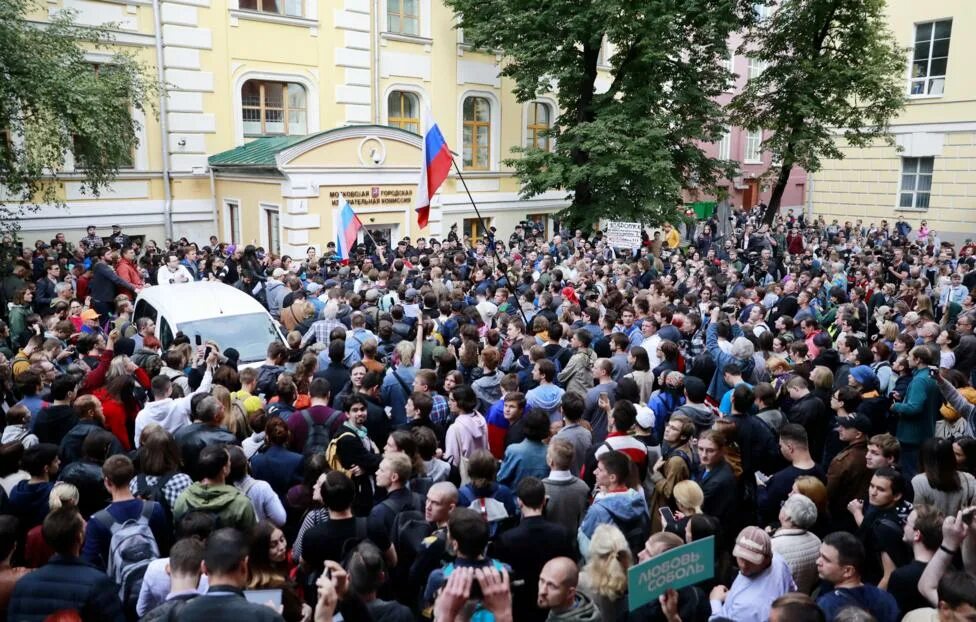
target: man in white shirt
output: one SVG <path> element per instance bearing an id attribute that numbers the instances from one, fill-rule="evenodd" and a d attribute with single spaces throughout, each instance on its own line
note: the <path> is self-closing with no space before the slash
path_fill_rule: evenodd
<path id="1" fill-rule="evenodd" d="M 167 263 L 158 269 L 157 276 L 157 284 L 161 286 L 192 282 L 194 279 L 185 266 L 180 263 L 179 258 L 174 252 L 167 255 Z"/>
<path id="2" fill-rule="evenodd" d="M 166 375 L 158 375 L 152 379 L 151 388 L 153 395 L 153 401 L 148 403 L 136 416 L 134 435 L 136 448 L 140 447 L 140 437 L 142 429 L 151 423 L 157 423 L 172 434 L 181 427 L 190 423 L 191 398 L 194 394 L 209 391 L 211 384 L 213 370 L 217 363 L 217 354 L 213 351 L 207 361 L 207 368 L 201 383 L 195 392 L 175 400 L 170 397 L 172 392 L 172 382 Z"/>

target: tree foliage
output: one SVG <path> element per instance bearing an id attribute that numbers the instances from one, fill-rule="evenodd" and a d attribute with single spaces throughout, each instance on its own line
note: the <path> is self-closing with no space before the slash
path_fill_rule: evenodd
<path id="1" fill-rule="evenodd" d="M 138 141 L 139 125 L 132 112 L 150 107 L 158 86 L 145 69 L 132 55 L 112 49 L 113 40 L 108 27 L 92 28 L 74 24 L 71 12 L 61 11 L 44 26 L 28 22 L 29 12 L 47 9 L 33 0 L 1 0 L 0 5 L 0 131 L 7 130 L 0 143 L 0 229 L 15 228 L 24 210 L 35 210 L 42 204 L 60 204 L 56 181 L 64 167 L 67 152 L 71 152 L 86 192 L 96 196 L 114 178 L 120 167 L 129 161 Z M 87 51 L 111 51 L 111 59 L 96 68 L 85 56 Z"/>
<path id="2" fill-rule="evenodd" d="M 889 140 L 888 124 L 904 105 L 906 50 L 899 47 L 886 24 L 885 13 L 886 0 L 783 0 L 769 19 L 760 21 L 749 32 L 741 49 L 767 67 L 730 103 L 729 110 L 734 123 L 755 130 L 763 129 L 773 133 L 763 142 L 763 149 L 771 152 L 778 165 L 772 173 L 776 179 L 765 221 L 773 221 L 793 166 L 799 166 L 810 172 L 820 170 L 822 159 L 841 159 L 845 156 L 836 143 L 837 131 L 851 147 L 864 147 L 879 139 Z"/>
<path id="3" fill-rule="evenodd" d="M 714 99 L 728 88 L 731 75 L 722 63 L 728 58 L 727 38 L 751 19 L 751 3 L 743 0 L 552 0 L 540 3 L 523 0 L 444 0 L 459 16 L 466 42 L 478 49 L 498 51 L 503 57 L 502 75 L 514 81 L 517 100 L 525 102 L 552 91 L 560 107 L 549 134 L 556 141 L 553 150 L 516 149 L 520 156 L 506 161 L 523 183 L 522 195 L 527 198 L 556 188 L 571 191 L 571 204 L 563 215 L 575 224 L 590 223 L 602 217 L 657 223 L 675 219 L 685 191 L 695 187 L 706 190 L 729 171 L 725 163 L 705 155 L 702 144 L 717 141 L 724 132 L 724 112 Z M 609 87 L 598 92 L 600 60 L 609 66 Z M 609 58 L 600 59 L 604 40 L 616 51 Z"/>

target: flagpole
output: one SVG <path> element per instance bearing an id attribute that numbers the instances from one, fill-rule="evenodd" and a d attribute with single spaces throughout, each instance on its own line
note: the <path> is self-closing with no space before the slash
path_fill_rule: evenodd
<path id="1" fill-rule="evenodd" d="M 488 235 L 489 231 L 484 220 L 470 191 L 455 158 L 458 154 L 451 151 L 452 156 L 451 160 L 457 174 L 475 211 L 485 235 Z M 526 330 L 528 329 L 528 321 L 524 311 L 518 299 L 518 295 L 513 284 L 512 289 L 512 293 L 515 297 L 516 305 L 523 319 Z M 497 270 L 497 250 L 492 243 L 492 247 L 490 250 L 492 259 L 493 269 Z M 490 239 L 495 242 L 493 236 Z"/>
<path id="2" fill-rule="evenodd" d="M 461 171 L 454 157 L 452 157 L 451 160 L 458 177 L 459 178 L 474 209 L 485 235 L 488 235 L 489 231 L 468 187 Z M 451 152 L 452 156 L 457 156 L 457 153 Z M 494 253 L 496 249 L 492 248 L 491 251 Z"/>

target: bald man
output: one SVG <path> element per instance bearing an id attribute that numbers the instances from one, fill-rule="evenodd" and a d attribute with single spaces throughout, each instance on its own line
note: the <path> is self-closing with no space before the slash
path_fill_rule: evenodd
<path id="1" fill-rule="evenodd" d="M 438 482 L 431 486 L 427 493 L 424 514 L 430 530 L 420 543 L 416 553 L 416 557 L 411 565 L 408 580 L 410 584 L 408 588 L 415 594 L 423 588 L 429 574 L 452 560 L 447 550 L 447 525 L 451 511 L 456 507 L 458 499 L 458 489 L 450 482 Z"/>
<path id="2" fill-rule="evenodd" d="M 547 618 L 547 622 L 598 622 L 601 618 L 599 610 L 590 598 L 577 591 L 579 572 L 576 562 L 567 557 L 558 557 L 549 561 L 543 568 L 539 578 L 537 604 L 540 609 L 548 609 L 550 612 Z"/>

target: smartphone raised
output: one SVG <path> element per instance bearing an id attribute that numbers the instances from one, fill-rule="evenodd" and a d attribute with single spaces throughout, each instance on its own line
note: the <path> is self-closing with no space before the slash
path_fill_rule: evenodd
<path id="1" fill-rule="evenodd" d="M 282 589 L 258 589 L 256 590 L 245 590 L 244 595 L 247 601 L 265 606 L 269 601 L 276 606 L 280 606 L 282 602 Z"/>
<path id="2" fill-rule="evenodd" d="M 663 507 L 659 509 L 663 522 L 667 525 L 674 525 L 677 521 L 671 509 L 667 507 Z"/>
<path id="3" fill-rule="evenodd" d="M 202 337 L 200 334 L 196 334 L 198 335 L 195 335 L 195 345 L 197 346 L 201 346 L 202 344 Z"/>

